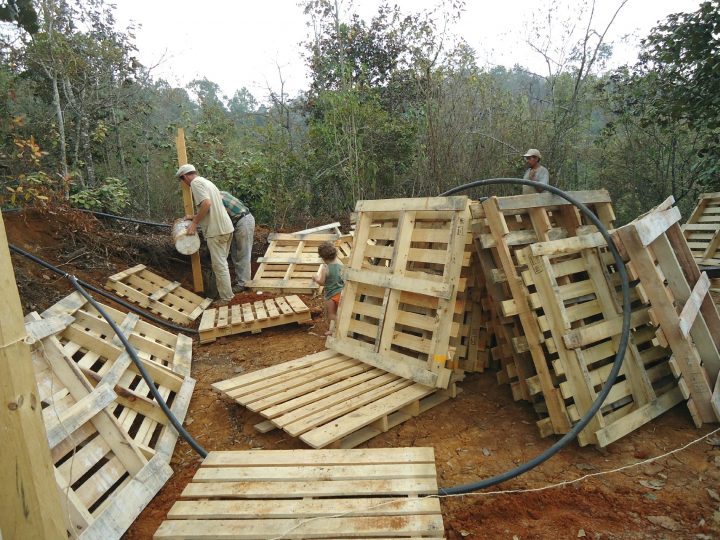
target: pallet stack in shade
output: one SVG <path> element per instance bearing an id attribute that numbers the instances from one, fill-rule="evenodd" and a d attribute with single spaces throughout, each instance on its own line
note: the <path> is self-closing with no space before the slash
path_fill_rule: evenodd
<path id="1" fill-rule="evenodd" d="M 165 416 L 108 323 L 77 293 L 73 293 L 41 314 L 31 313 L 26 319 L 26 329 L 33 346 L 33 364 L 57 481 L 66 510 L 68 536 L 72 538 L 119 538 L 173 473 L 169 465 L 178 435 Z M 107 306 L 103 306 L 136 350 L 141 362 L 156 382 L 157 389 L 180 422 L 184 419 L 195 383 L 189 376 L 193 342 L 185 336 L 171 334 L 138 319 L 136 315 L 122 313 Z"/>
<path id="2" fill-rule="evenodd" d="M 336 233 L 321 231 L 309 230 L 308 232 L 290 233 L 273 233 L 268 236 L 269 245 L 264 256 L 258 259 L 259 266 L 253 278 L 245 284 L 248 289 L 279 294 L 311 294 L 318 291 L 319 287 L 312 279 L 322 263 L 317 251 L 318 246 L 324 242 L 333 242 L 338 250 L 338 258 L 345 260 L 349 254 L 352 245 L 350 236 L 340 236 Z"/>
<path id="3" fill-rule="evenodd" d="M 697 205 L 682 228 L 689 247 L 698 265 L 703 266 L 720 266 L 720 192 L 702 194 Z"/>

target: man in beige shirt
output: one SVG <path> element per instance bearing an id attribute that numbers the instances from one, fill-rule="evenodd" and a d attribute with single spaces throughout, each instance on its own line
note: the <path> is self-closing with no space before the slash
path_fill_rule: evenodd
<path id="1" fill-rule="evenodd" d="M 201 227 L 206 239 L 211 258 L 211 262 L 216 281 L 219 297 L 215 305 L 226 305 L 233 297 L 230 275 L 227 260 L 230 250 L 234 230 L 234 226 L 225 209 L 220 192 L 212 182 L 198 175 L 194 166 L 190 164 L 184 164 L 178 170 L 175 176 L 190 187 L 197 214 L 184 217 L 193 221 L 187 229 L 187 235 L 196 234 L 197 226 Z"/>

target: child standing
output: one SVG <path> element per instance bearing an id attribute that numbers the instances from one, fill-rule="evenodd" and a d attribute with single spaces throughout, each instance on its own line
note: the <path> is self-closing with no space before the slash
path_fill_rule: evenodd
<path id="1" fill-rule="evenodd" d="M 337 311 L 344 283 L 341 274 L 342 263 L 337 260 L 337 251 L 332 242 L 323 242 L 318 248 L 318 253 L 324 262 L 319 269 L 318 275 L 313 276 L 312 280 L 319 285 L 324 287 L 324 295 L 329 322 L 329 328 L 325 335 L 332 335 L 335 325 L 337 315 Z"/>

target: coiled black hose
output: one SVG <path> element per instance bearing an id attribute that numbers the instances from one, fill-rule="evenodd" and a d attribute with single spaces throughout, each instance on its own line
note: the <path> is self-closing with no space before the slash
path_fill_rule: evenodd
<path id="1" fill-rule="evenodd" d="M 545 185 L 530 181 L 511 178 L 494 178 L 492 179 L 473 181 L 444 192 L 439 196 L 448 196 L 477 187 L 500 185 L 525 185 L 550 192 L 563 198 L 578 208 L 596 227 L 606 241 L 609 249 L 613 255 L 616 267 L 621 279 L 623 306 L 622 331 L 616 356 L 607 380 L 591 407 L 572 429 L 551 446 L 533 459 L 499 475 L 482 480 L 439 490 L 439 495 L 458 495 L 465 494 L 496 485 L 516 477 L 534 468 L 550 458 L 576 437 L 600 409 L 613 386 L 621 368 L 629 339 L 631 312 L 629 281 L 624 262 L 607 230 L 595 214 L 582 203 L 565 192 L 553 186 Z"/>

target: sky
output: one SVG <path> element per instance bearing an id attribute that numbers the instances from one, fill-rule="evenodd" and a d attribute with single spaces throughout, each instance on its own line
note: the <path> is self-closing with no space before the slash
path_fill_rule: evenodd
<path id="1" fill-rule="evenodd" d="M 301 43 L 309 38 L 311 30 L 297 0 L 129 0 L 115 0 L 117 21 L 120 29 L 134 23 L 139 60 L 146 66 L 153 66 L 153 78 L 163 78 L 173 85 L 183 87 L 194 79 L 204 77 L 220 85 L 224 94 L 231 97 L 236 90 L 246 87 L 259 101 L 265 101 L 270 89 L 278 93 L 282 87 L 290 97 L 308 87 L 309 80 Z M 462 37 L 476 51 L 478 66 L 503 65 L 509 67 L 518 64 L 538 74 L 547 74 L 548 68 L 542 56 L 534 52 L 528 44 L 528 40 L 542 46 L 548 42 L 562 43 L 562 28 L 574 25 L 584 30 L 589 16 L 580 12 L 581 0 L 466 0 L 466 7 L 460 18 L 449 30 L 454 36 Z M 670 13 L 696 11 L 701 0 L 628 0 L 611 26 L 605 39 L 614 45 L 613 66 L 634 62 L 637 55 L 637 42 Z M 376 12 L 381 0 L 339 0 L 341 17 L 347 19 L 351 9 L 368 21 Z M 593 28 L 603 32 L 622 0 L 596 0 Z M 405 14 L 431 9 L 443 0 L 388 0 L 389 5 L 397 4 Z M 538 32 L 533 29 L 547 20 L 548 5 L 554 5 L 553 20 L 549 31 Z"/>

